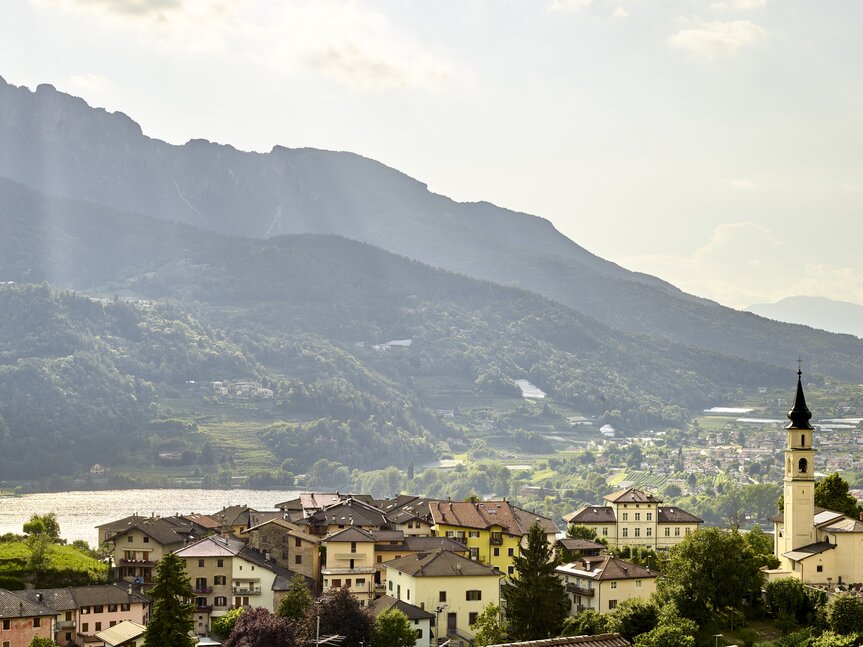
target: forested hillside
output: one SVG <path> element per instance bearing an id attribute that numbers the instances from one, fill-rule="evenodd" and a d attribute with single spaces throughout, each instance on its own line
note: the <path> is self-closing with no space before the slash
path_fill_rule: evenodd
<path id="1" fill-rule="evenodd" d="M 803 354 L 811 370 L 843 380 L 863 381 L 863 340 L 772 321 L 685 294 L 658 279 L 629 271 L 593 255 L 555 230 L 547 220 L 482 203 L 461 204 L 430 192 L 424 184 L 384 165 L 353 154 L 277 147 L 267 154 L 245 152 L 197 139 L 178 147 L 144 136 L 139 125 L 125 115 L 91 108 L 83 101 L 42 85 L 35 93 L 0 81 L 0 137 L 5 155 L 0 156 L 0 175 L 52 194 L 85 199 L 117 209 L 190 224 L 217 232 L 261 238 L 306 232 L 335 234 L 370 243 L 428 264 L 497 283 L 518 286 L 547 297 L 618 330 L 647 335 L 725 355 L 776 365 L 787 365 Z M 34 275 L 95 279 L 120 263 L 153 262 L 170 250 L 131 246 L 129 259 L 108 255 L 85 278 L 74 265 L 77 258 L 62 236 L 75 231 L 54 222 L 58 237 L 45 236 L 31 244 L 52 253 Z M 113 237 L 98 224 L 77 242 L 74 251 L 85 253 Z M 176 252 L 186 243 L 163 241 Z M 68 215 L 62 209 L 53 216 L 60 221 Z M 168 254 L 167 261 L 177 263 L 179 256 Z M 140 229 L 127 232 L 133 238 L 142 233 Z"/>

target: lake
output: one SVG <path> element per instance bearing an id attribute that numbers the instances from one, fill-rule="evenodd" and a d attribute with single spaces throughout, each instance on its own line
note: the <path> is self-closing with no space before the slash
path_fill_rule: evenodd
<path id="1" fill-rule="evenodd" d="M 21 533 L 23 524 L 34 512 L 41 514 L 56 512 L 62 537 L 70 542 L 79 539 L 88 541 L 91 547 L 95 547 L 98 535 L 95 526 L 137 513 L 148 516 L 152 514 L 163 516 L 192 513 L 213 513 L 228 505 L 246 505 L 259 510 L 275 510 L 275 504 L 299 496 L 299 490 L 260 490 L 240 489 L 218 490 L 194 489 L 138 489 L 130 490 L 79 491 L 52 493 L 36 493 L 17 496 L 0 496 L 0 535 L 8 532 Z"/>

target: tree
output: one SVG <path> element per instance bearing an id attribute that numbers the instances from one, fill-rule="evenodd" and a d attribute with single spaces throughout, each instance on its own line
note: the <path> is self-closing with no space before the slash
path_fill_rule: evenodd
<path id="1" fill-rule="evenodd" d="M 58 647 L 54 641 L 49 638 L 38 636 L 34 636 L 30 643 L 28 647 Z"/>
<path id="2" fill-rule="evenodd" d="M 849 492 L 849 484 L 835 472 L 820 481 L 816 485 L 814 494 L 815 500 L 815 505 L 856 518 L 858 514 L 858 506 L 857 501 Z"/>
<path id="3" fill-rule="evenodd" d="M 561 636 L 570 636 L 597 635 L 605 632 L 606 628 L 606 617 L 594 610 L 590 609 L 578 613 L 576 616 L 570 616 L 565 619 L 561 633 Z"/>
<path id="4" fill-rule="evenodd" d="M 212 623 L 212 631 L 217 635 L 224 639 L 230 636 L 239 617 L 245 610 L 244 606 L 227 611 L 224 615 L 213 618 Z"/>
<path id="5" fill-rule="evenodd" d="M 412 647 L 416 642 L 416 636 L 409 619 L 403 612 L 395 608 L 390 608 L 379 614 L 375 620 L 372 635 L 372 647 Z"/>
<path id="6" fill-rule="evenodd" d="M 160 560 L 156 570 L 155 586 L 147 593 L 151 599 L 151 616 L 144 635 L 144 642 L 153 645 L 163 645 L 167 647 L 194 647 L 197 641 L 192 637 L 195 626 L 191 584 L 185 572 L 183 560 L 173 553 L 169 553 Z"/>
<path id="7" fill-rule="evenodd" d="M 831 630 L 838 634 L 846 635 L 863 633 L 863 602 L 855 596 L 845 593 L 839 593 L 834 596 L 827 607 L 827 621 Z"/>
<path id="8" fill-rule="evenodd" d="M 595 541 L 597 536 L 595 530 L 585 525 L 569 524 L 567 528 L 566 534 L 568 538 L 582 539 L 590 541 Z"/>
<path id="9" fill-rule="evenodd" d="M 27 543 L 30 553 L 28 557 L 27 566 L 29 570 L 39 575 L 43 574 L 48 568 L 50 561 L 50 556 L 52 545 L 49 535 L 45 533 L 38 533 L 32 535 L 27 538 Z"/>
<path id="10" fill-rule="evenodd" d="M 636 598 L 631 598 L 622 601 L 608 617 L 606 626 L 608 631 L 618 633 L 630 642 L 638 635 L 649 632 L 657 625 L 659 618 L 659 610 L 653 602 Z"/>
<path id="11" fill-rule="evenodd" d="M 306 637 L 314 638 L 316 634 L 316 617 L 320 616 L 320 635 L 342 635 L 346 638 L 340 643 L 341 647 L 361 647 L 361 645 L 368 645 L 371 639 L 374 623 L 374 619 L 369 610 L 361 606 L 359 602 L 346 587 L 328 591 L 317 605 L 309 606 L 304 623 Z"/>
<path id="12" fill-rule="evenodd" d="M 235 624 L 228 640 L 224 643 L 224 647 L 297 647 L 300 643 L 298 639 L 292 622 L 286 618 L 271 613 L 263 608 L 254 608 L 246 611 L 237 617 Z"/>
<path id="13" fill-rule="evenodd" d="M 663 570 L 664 576 L 658 584 L 658 592 L 662 600 L 676 603 L 681 615 L 702 624 L 717 614 L 730 609 L 740 609 L 744 596 L 760 594 L 762 578 L 757 558 L 742 536 L 736 532 L 729 532 L 714 528 L 705 528 L 693 533 L 670 551 L 670 556 Z"/>
<path id="14" fill-rule="evenodd" d="M 769 582 L 765 587 L 766 595 L 766 605 L 775 618 L 779 618 L 783 613 L 802 622 L 805 618 L 808 605 L 808 600 L 805 587 L 801 580 L 796 578 L 786 577 Z"/>
<path id="15" fill-rule="evenodd" d="M 699 627 L 691 620 L 680 616 L 677 606 L 673 603 L 667 603 L 660 609 L 657 625 L 651 630 L 636 637 L 634 643 L 635 647 L 695 647 L 695 635 Z"/>
<path id="16" fill-rule="evenodd" d="M 559 563 L 559 557 L 555 555 L 547 540 L 544 532 L 537 522 L 529 528 L 527 546 L 521 555 L 512 558 L 517 577 L 504 587 L 502 591 L 506 604 L 506 614 L 513 640 L 519 641 L 550 638 L 559 635 L 570 605 L 563 583 L 557 576 L 555 570 Z"/>
<path id="17" fill-rule="evenodd" d="M 827 631 L 812 640 L 809 644 L 810 647 L 855 647 L 860 644 L 858 635 L 841 635 L 831 631 Z"/>
<path id="18" fill-rule="evenodd" d="M 506 628 L 503 622 L 502 611 L 499 606 L 489 603 L 478 616 L 476 622 L 470 627 L 474 634 L 474 647 L 484 647 L 491 645 L 503 643 L 507 641 L 507 637 Z"/>
<path id="19" fill-rule="evenodd" d="M 305 616 L 309 607 L 313 604 L 313 599 L 309 590 L 304 576 L 296 572 L 291 580 L 289 588 L 279 605 L 277 612 L 279 616 L 287 618 L 293 622 L 300 622 Z"/>
<path id="20" fill-rule="evenodd" d="M 23 524 L 23 532 L 30 536 L 43 534 L 47 536 L 52 542 L 57 543 L 60 539 L 60 526 L 55 513 L 51 512 L 44 515 L 32 514 L 29 520 Z"/>

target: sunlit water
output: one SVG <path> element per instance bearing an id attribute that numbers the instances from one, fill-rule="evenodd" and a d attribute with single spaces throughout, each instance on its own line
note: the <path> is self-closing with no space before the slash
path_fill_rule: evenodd
<path id="1" fill-rule="evenodd" d="M 54 493 L 39 493 L 16 496 L 0 496 L 0 535 L 8 532 L 21 533 L 23 523 L 34 513 L 56 512 L 59 521 L 62 537 L 70 542 L 81 539 L 95 546 L 97 539 L 96 526 L 137 513 L 141 515 L 162 515 L 187 514 L 192 512 L 208 514 L 213 513 L 228 505 L 246 505 L 259 510 L 274 510 L 275 504 L 297 497 L 300 492 L 293 490 L 256 490 L 242 489 L 220 490 L 190 489 L 140 489 L 132 490 L 79 491 Z"/>

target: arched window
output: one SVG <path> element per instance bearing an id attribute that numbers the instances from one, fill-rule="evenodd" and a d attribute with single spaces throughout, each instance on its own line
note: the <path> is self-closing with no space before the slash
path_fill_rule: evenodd
<path id="1" fill-rule="evenodd" d="M 805 447 L 805 434 L 801 434 L 801 447 Z"/>
<path id="2" fill-rule="evenodd" d="M 800 473 L 806 473 L 807 471 L 808 464 L 806 459 L 802 457 L 799 461 L 798 465 L 798 469 Z"/>

